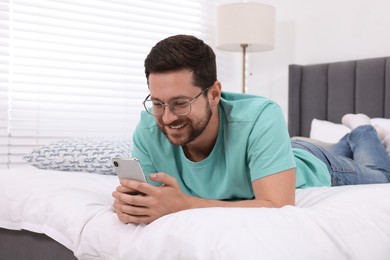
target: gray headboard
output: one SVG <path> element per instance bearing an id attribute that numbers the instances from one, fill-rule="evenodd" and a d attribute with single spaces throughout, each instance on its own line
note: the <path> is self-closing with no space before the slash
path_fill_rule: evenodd
<path id="1" fill-rule="evenodd" d="M 364 113 L 371 117 L 375 117 L 390 118 L 390 57 L 385 57 L 381 58 L 377 58 L 309 65 L 289 65 L 289 88 L 288 121 L 290 136 L 309 136 L 311 122 L 313 118 L 339 123 L 343 115 L 347 113 Z"/>

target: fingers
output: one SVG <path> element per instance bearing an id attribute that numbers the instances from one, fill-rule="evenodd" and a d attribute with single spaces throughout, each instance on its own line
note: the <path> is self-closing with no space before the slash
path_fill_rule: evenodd
<path id="1" fill-rule="evenodd" d="M 120 185 L 120 186 L 117 187 L 116 190 L 117 191 L 121 193 L 133 194 L 138 192 L 137 191 L 128 187 Z"/>
<path id="2" fill-rule="evenodd" d="M 157 191 L 159 189 L 158 188 L 150 184 L 132 180 L 128 179 L 121 179 L 121 186 L 117 187 L 117 191 L 125 193 L 132 193 L 135 191 L 137 191 L 141 193 L 150 195 Z M 163 183 L 164 186 L 168 186 L 179 187 L 175 178 L 165 173 L 159 172 L 161 173 L 155 173 L 150 175 L 150 178 L 152 181 L 159 182 Z"/>
<path id="3" fill-rule="evenodd" d="M 145 206 L 147 203 L 147 197 L 143 194 L 137 193 L 139 194 L 131 194 L 114 191 L 112 195 L 116 200 L 114 201 L 117 202 L 118 202 L 118 204 L 140 206 Z"/>
<path id="4" fill-rule="evenodd" d="M 115 212 L 117 215 L 120 221 L 126 224 L 128 223 L 145 224 L 149 223 L 155 220 L 154 218 L 150 216 L 150 209 L 145 207 L 126 204 L 118 200 L 115 200 L 113 207 Z"/>
<path id="5" fill-rule="evenodd" d="M 120 203 L 113 204 L 116 211 L 122 213 L 135 216 L 147 216 L 148 214 L 148 209 L 144 207 L 140 206 L 133 205 Z"/>
<path id="6" fill-rule="evenodd" d="M 122 185 L 117 187 L 117 191 L 125 193 L 136 193 L 136 192 L 145 194 L 149 194 L 150 190 L 155 186 L 153 186 L 147 183 L 136 181 L 128 179 L 122 179 L 120 182 L 121 184 Z"/>
<path id="7" fill-rule="evenodd" d="M 147 224 L 153 222 L 155 219 L 149 216 L 137 216 L 129 215 L 125 213 L 117 213 L 118 217 L 120 221 L 126 224 L 130 223 L 141 224 Z"/>
<path id="8" fill-rule="evenodd" d="M 143 223 L 147 223 L 149 216 L 147 215 L 143 215 L 142 208 L 138 209 L 129 205 L 123 204 L 117 202 L 115 203 L 114 204 L 114 210 L 117 215 L 119 219 L 119 220 L 126 224 L 129 223 L 138 223 L 136 224 Z M 133 212 L 134 215 L 129 214 L 128 212 Z"/>
<path id="9" fill-rule="evenodd" d="M 183 197 L 179 186 L 175 178 L 164 173 L 150 174 L 150 179 L 156 182 L 160 182 L 164 184 L 163 186 L 154 186 L 150 184 L 127 179 L 121 179 L 121 184 L 112 194 L 115 199 L 114 205 L 114 209 L 120 220 L 124 223 L 149 223 L 164 215 L 177 211 L 177 207 L 173 207 L 177 198 Z M 138 192 L 138 195 L 130 194 L 134 192 Z"/>
<path id="10" fill-rule="evenodd" d="M 152 181 L 159 182 L 163 183 L 164 186 L 177 186 L 177 182 L 175 178 L 165 173 L 161 172 L 159 173 L 154 173 L 150 175 L 150 178 Z"/>

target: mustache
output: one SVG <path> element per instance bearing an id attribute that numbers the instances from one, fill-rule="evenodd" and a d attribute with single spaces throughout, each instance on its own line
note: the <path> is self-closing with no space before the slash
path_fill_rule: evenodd
<path id="1" fill-rule="evenodd" d="M 165 124 L 163 125 L 169 127 L 174 126 L 181 125 L 186 123 L 186 120 L 180 119 L 181 120 L 177 120 L 169 124 Z"/>

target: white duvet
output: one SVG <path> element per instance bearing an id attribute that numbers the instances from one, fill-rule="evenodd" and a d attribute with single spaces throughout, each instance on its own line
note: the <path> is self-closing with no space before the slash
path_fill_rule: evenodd
<path id="1" fill-rule="evenodd" d="M 117 177 L 83 173 L 41 170 L 31 167 L 0 171 L 0 227 L 18 230 L 23 229 L 46 234 L 72 250 L 78 259 L 187 259 L 308 259 L 312 260 L 329 259 L 361 259 L 390 260 L 390 184 L 364 185 L 324 188 L 309 188 L 296 191 L 296 207 L 288 206 L 278 209 L 269 209 L 215 208 L 188 210 L 166 216 L 148 225 L 126 225 L 120 222 L 112 210 L 113 199 L 111 194 L 118 184 Z"/>

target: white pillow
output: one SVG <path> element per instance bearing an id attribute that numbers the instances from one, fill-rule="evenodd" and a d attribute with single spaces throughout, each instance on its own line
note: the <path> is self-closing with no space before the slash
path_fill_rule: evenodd
<path id="1" fill-rule="evenodd" d="M 335 143 L 339 141 L 344 135 L 350 132 L 349 128 L 341 124 L 338 124 L 323 120 L 313 119 L 311 125 L 310 138 L 318 140 L 323 142 L 330 143 Z M 390 119 L 380 118 L 371 118 L 371 125 L 377 125 L 384 129 L 385 133 L 385 136 L 382 142 L 390 157 Z"/>
<path id="2" fill-rule="evenodd" d="M 372 118 L 371 121 L 372 125 L 377 125 L 381 127 L 384 131 L 385 134 L 383 139 L 381 140 L 385 148 L 389 155 L 390 157 L 390 119 L 380 118 Z"/>
<path id="3" fill-rule="evenodd" d="M 65 171 L 78 171 L 103 174 L 115 175 L 116 173 L 111 160 L 116 157 L 131 157 L 132 147 L 131 140 L 130 138 L 115 140 L 108 139 L 76 138 L 71 138 L 69 139 L 64 139 L 35 149 L 30 153 L 23 157 L 26 162 L 40 169 L 47 169 Z"/>
<path id="4" fill-rule="evenodd" d="M 323 142 L 330 143 L 336 143 L 346 134 L 350 132 L 349 128 L 341 124 L 338 124 L 330 122 L 325 120 L 313 119 L 311 125 L 310 138 L 318 140 Z"/>
<path id="5" fill-rule="evenodd" d="M 372 125 L 378 125 L 384 129 L 387 134 L 390 134 L 390 119 L 380 118 L 372 118 L 371 121 Z"/>

